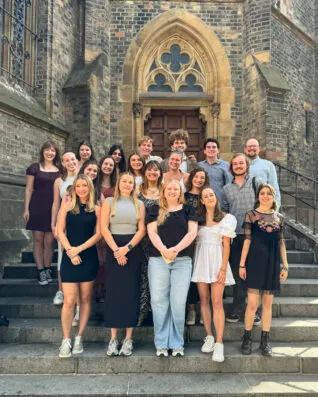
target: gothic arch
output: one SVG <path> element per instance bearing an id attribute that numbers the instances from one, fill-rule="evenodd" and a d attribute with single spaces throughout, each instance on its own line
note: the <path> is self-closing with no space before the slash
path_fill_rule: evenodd
<path id="1" fill-rule="evenodd" d="M 231 105 L 234 101 L 234 89 L 231 83 L 231 70 L 227 55 L 220 41 L 212 29 L 199 18 L 184 10 L 175 9 L 161 14 L 145 25 L 132 42 L 127 52 L 123 69 L 123 82 L 119 89 L 119 100 L 123 107 L 123 117 L 118 126 L 123 138 L 126 147 L 132 148 L 143 133 L 144 120 L 150 112 L 152 107 L 190 107 L 194 105 L 200 108 L 201 116 L 207 123 L 207 136 L 216 137 L 221 141 L 222 153 L 229 156 L 231 151 L 230 142 L 234 132 L 234 122 L 231 118 Z M 177 98 L 173 95 L 168 95 L 155 98 L 147 94 L 145 79 L 149 72 L 149 68 L 157 50 L 164 42 L 172 39 L 177 43 L 184 39 L 194 49 L 201 62 L 206 78 L 206 93 L 196 98 Z"/>

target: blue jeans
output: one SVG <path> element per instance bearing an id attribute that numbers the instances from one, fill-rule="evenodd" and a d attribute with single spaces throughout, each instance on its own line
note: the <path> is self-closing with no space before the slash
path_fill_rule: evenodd
<path id="1" fill-rule="evenodd" d="M 149 283 L 154 325 L 155 345 L 157 349 L 163 348 L 172 349 L 183 347 L 184 343 L 184 333 L 185 311 L 192 270 L 192 259 L 189 257 L 178 257 L 168 265 L 162 257 L 149 257 L 148 274 Z"/>

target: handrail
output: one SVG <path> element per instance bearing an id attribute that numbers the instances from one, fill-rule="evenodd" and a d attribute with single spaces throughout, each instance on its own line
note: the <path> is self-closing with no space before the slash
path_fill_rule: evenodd
<path id="1" fill-rule="evenodd" d="M 294 219 L 295 223 L 299 223 L 299 216 L 300 208 L 299 204 L 302 203 L 311 208 L 313 212 L 313 216 L 312 218 L 313 222 L 311 225 L 308 217 L 308 224 L 305 224 L 315 235 L 317 227 L 316 224 L 318 210 L 317 203 L 317 191 L 318 181 L 314 179 L 295 171 L 290 169 L 278 163 L 274 162 L 274 164 L 277 170 L 278 177 L 278 181 L 280 188 L 281 193 L 283 193 L 295 199 L 296 204 L 295 207 L 295 214 Z M 304 197 L 300 195 L 306 192 L 310 194 L 313 200 L 312 204 L 304 199 Z M 284 187 L 284 182 L 282 177 L 282 173 L 284 173 L 285 179 L 285 185 L 287 181 L 289 187 L 293 187 L 292 192 Z M 295 183 L 294 187 L 290 185 L 290 181 L 291 177 Z"/>

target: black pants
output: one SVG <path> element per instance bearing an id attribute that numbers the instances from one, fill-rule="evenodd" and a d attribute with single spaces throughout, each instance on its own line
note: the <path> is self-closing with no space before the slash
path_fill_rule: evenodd
<path id="1" fill-rule="evenodd" d="M 244 235 L 237 235 L 237 237 L 233 239 L 231 246 L 229 261 L 234 278 L 236 283 L 233 287 L 233 303 L 231 309 L 231 314 L 235 314 L 240 316 L 241 318 L 244 317 L 245 310 L 246 306 L 246 302 L 247 291 L 246 282 L 239 277 L 239 267 L 242 250 L 245 237 Z"/>

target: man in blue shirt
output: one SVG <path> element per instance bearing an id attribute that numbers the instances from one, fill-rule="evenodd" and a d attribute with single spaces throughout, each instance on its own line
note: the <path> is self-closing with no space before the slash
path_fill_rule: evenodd
<path id="1" fill-rule="evenodd" d="M 223 187 L 233 179 L 229 171 L 229 163 L 217 157 L 219 156 L 220 150 L 219 143 L 216 139 L 212 138 L 207 138 L 204 143 L 204 152 L 206 159 L 202 161 L 197 164 L 204 169 L 207 173 L 209 177 L 211 187 L 214 191 L 220 203 L 222 203 L 222 191 Z"/>
<path id="2" fill-rule="evenodd" d="M 250 166 L 249 173 L 251 177 L 257 177 L 262 180 L 263 183 L 268 183 L 274 188 L 276 193 L 275 198 L 277 202 L 279 208 L 281 204 L 281 199 L 276 170 L 272 162 L 266 160 L 259 157 L 260 148 L 259 143 L 256 139 L 252 138 L 247 140 L 244 148 L 244 152 L 247 156 L 250 161 Z"/>

